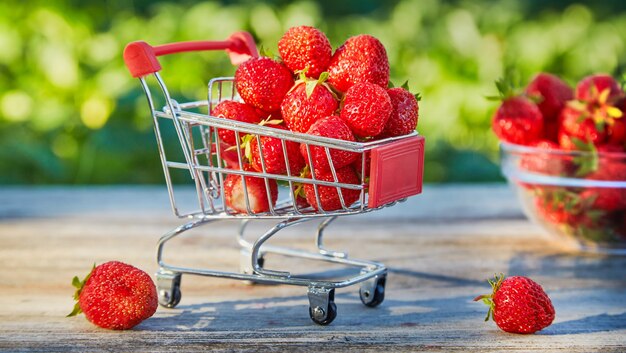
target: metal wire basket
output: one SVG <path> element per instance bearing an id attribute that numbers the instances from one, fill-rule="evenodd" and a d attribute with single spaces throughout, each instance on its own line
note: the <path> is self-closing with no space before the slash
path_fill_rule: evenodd
<path id="1" fill-rule="evenodd" d="M 421 192 L 423 168 L 424 138 L 415 132 L 405 136 L 370 142 L 353 142 L 304 134 L 276 128 L 230 120 L 211 115 L 214 106 L 224 100 L 240 100 L 232 77 L 213 78 L 208 82 L 208 100 L 180 103 L 172 99 L 165 83 L 159 73 L 161 66 L 156 56 L 189 51 L 208 50 L 226 50 L 234 66 L 258 54 L 252 37 L 247 32 L 237 32 L 224 41 L 182 42 L 153 47 L 144 42 L 132 42 L 125 48 L 124 57 L 127 66 L 134 77 L 138 78 L 146 94 L 154 126 L 158 148 L 173 212 L 179 218 L 187 218 L 188 222 L 163 235 L 158 242 L 157 260 L 160 268 L 156 275 L 160 304 L 167 307 L 175 307 L 181 299 L 180 282 L 183 273 L 236 279 L 250 282 L 299 285 L 308 287 L 310 317 L 316 323 L 326 325 L 335 319 L 337 310 L 334 301 L 334 290 L 361 282 L 360 297 L 366 306 L 376 306 L 383 303 L 387 269 L 382 263 L 349 258 L 346 253 L 328 250 L 323 245 L 323 232 L 338 216 L 360 214 L 391 206 Z M 214 221 L 241 218 L 238 240 L 242 255 L 239 272 L 227 272 L 176 266 L 164 262 L 163 253 L 166 243 L 185 232 Z M 358 275 L 339 280 L 319 280 L 264 268 L 264 256 L 269 253 L 325 261 L 361 268 Z M 260 153 L 260 171 L 247 168 L 241 140 L 246 135 L 260 146 L 262 137 L 279 140 L 287 169 L 284 174 L 269 173 L 262 153 Z M 283 228 L 316 219 L 321 219 L 315 240 L 317 250 L 313 252 L 263 244 Z M 183 170 L 195 186 L 197 205 L 183 210 L 177 202 L 172 175 L 175 170 Z M 331 157 L 337 150 L 356 154 L 359 182 L 348 183 L 339 181 L 337 171 Z M 246 183 L 263 180 L 268 200 L 278 184 L 278 199 L 276 203 L 269 202 L 269 209 L 257 212 L 253 209 Z M 307 153 L 311 171 L 308 175 L 292 174 L 287 153 L 287 144 L 299 144 Z M 232 175 L 241 178 L 245 208 L 233 209 L 225 199 L 225 180 Z M 276 225 L 252 241 L 246 239 L 245 230 L 249 222 L 258 219 L 276 219 Z M 311 153 L 313 149 L 326 158 L 333 178 L 318 179 Z M 336 190 L 341 206 L 326 210 L 320 200 L 322 189 Z M 312 187 L 317 207 L 301 202 L 294 191 L 303 184 Z M 165 142 L 165 129 L 173 129 L 178 141 L 177 151 L 169 151 Z M 161 93 L 163 108 L 157 110 L 156 99 L 146 79 L 149 75 L 153 77 Z M 235 136 L 235 145 L 226 147 L 219 137 L 219 130 L 232 132 Z M 349 190 L 359 195 L 352 204 L 343 196 Z"/>

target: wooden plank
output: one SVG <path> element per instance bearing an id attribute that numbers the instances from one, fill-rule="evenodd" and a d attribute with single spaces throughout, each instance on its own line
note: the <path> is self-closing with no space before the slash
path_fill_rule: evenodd
<path id="1" fill-rule="evenodd" d="M 338 318 L 327 327 L 314 325 L 308 316 L 308 302 L 304 286 L 249 285 L 233 280 L 184 275 L 182 281 L 183 300 L 175 309 L 159 308 L 155 315 L 130 331 L 117 332 L 100 329 L 87 322 L 84 317 L 64 318 L 72 306 L 71 276 L 86 272 L 92 264 L 114 259 L 127 262 L 153 273 L 157 270 L 154 247 L 159 236 L 183 222 L 170 215 L 165 192 L 156 188 L 86 188 L 0 189 L 0 267 L 0 285 L 5 303 L 0 310 L 0 351 L 65 352 L 143 351 L 148 352 L 188 351 L 331 351 L 362 352 L 451 351 L 462 350 L 500 352 L 505 351 L 622 352 L 626 350 L 626 281 L 624 277 L 626 257 L 575 254 L 566 251 L 523 218 L 509 190 L 504 185 L 427 187 L 424 194 L 396 207 L 363 216 L 341 218 L 327 230 L 325 240 L 328 247 L 349 252 L 351 257 L 382 261 L 390 268 L 385 302 L 378 308 L 366 308 L 358 298 L 358 285 L 337 290 Z M 557 313 L 555 323 L 536 335 L 503 334 L 492 322 L 482 322 L 486 308 L 470 299 L 489 290 L 485 280 L 495 272 L 528 275 L 543 285 L 553 300 Z M 235 240 L 237 222 L 223 221 L 194 230 L 167 245 L 165 260 L 183 266 L 238 271 L 239 255 Z M 345 276 L 352 273 L 340 267 L 268 255 L 266 267 L 300 274 Z M 270 241 L 275 245 L 313 249 L 314 222 L 280 232 Z M 263 233 L 272 223 L 256 221 L 247 231 L 251 239 Z"/>

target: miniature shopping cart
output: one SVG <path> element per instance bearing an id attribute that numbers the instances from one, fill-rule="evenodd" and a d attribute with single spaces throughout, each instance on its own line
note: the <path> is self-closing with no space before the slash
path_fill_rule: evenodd
<path id="1" fill-rule="evenodd" d="M 387 268 L 381 263 L 350 258 L 346 253 L 326 249 L 323 244 L 324 229 L 339 216 L 360 214 L 391 206 L 421 192 L 423 171 L 424 139 L 415 132 L 409 135 L 370 142 L 353 142 L 308 135 L 266 126 L 245 123 L 212 116 L 211 111 L 216 104 L 224 100 L 240 100 L 232 77 L 212 78 L 208 84 L 208 100 L 180 103 L 173 99 L 159 73 L 161 66 L 156 57 L 168 54 L 192 51 L 225 50 L 235 66 L 258 54 L 254 41 L 249 33 L 237 32 L 224 41 L 207 41 L 185 42 L 153 46 L 141 41 L 130 43 L 124 51 L 124 60 L 133 77 L 139 78 L 147 97 L 173 213 L 187 222 L 162 236 L 158 242 L 157 257 L 159 268 L 156 277 L 160 305 L 173 308 L 181 301 L 181 274 L 188 274 L 236 279 L 252 283 L 287 284 L 308 287 L 309 317 L 318 324 L 327 325 L 335 319 L 337 311 L 334 299 L 335 289 L 360 283 L 360 299 L 366 306 L 375 307 L 382 303 L 384 296 Z M 163 251 L 167 243 L 185 232 L 221 219 L 241 219 L 237 241 L 240 247 L 241 259 L 239 271 L 231 272 L 176 266 L 163 262 Z M 265 136 L 280 139 L 284 155 L 287 141 L 294 141 L 308 150 L 320 147 L 326 152 L 334 181 L 317 180 L 314 173 L 309 177 L 291 174 L 289 166 L 285 175 L 266 173 L 265 163 L 261 157 L 262 173 L 245 168 L 246 159 L 241 147 L 241 138 L 249 134 L 258 140 Z M 266 212 L 256 213 L 251 210 L 248 192 L 243 191 L 247 212 L 233 210 L 225 200 L 224 179 L 231 174 L 240 176 L 244 187 L 248 177 L 263 178 L 269 200 L 269 180 L 276 180 L 280 187 L 278 202 Z M 356 268 L 353 276 L 339 279 L 321 279 L 263 267 L 266 254 L 277 254 L 303 259 L 324 261 Z M 312 220 L 320 220 L 315 240 L 316 248 L 314 252 L 265 244 L 272 237 L 285 228 Z M 360 160 L 359 182 L 354 184 L 339 182 L 330 156 L 335 149 L 357 153 Z M 193 211 L 181 211 L 177 205 L 172 174 L 175 170 L 182 171 L 195 186 L 197 201 Z M 336 211 L 324 210 L 319 201 L 319 190 L 324 187 L 336 188 L 342 207 Z M 253 240 L 246 240 L 245 231 L 250 221 L 267 219 L 277 221 L 273 227 Z M 301 184 L 312 184 L 319 209 L 303 204 L 293 191 Z M 237 146 L 228 148 L 221 143 L 218 133 L 220 129 L 234 131 Z M 353 204 L 347 204 L 341 194 L 347 189 L 359 191 L 359 199 Z M 151 89 L 156 86 L 165 105 L 159 110 Z M 168 151 L 167 136 L 177 139 L 176 151 Z M 168 135 L 164 131 L 165 126 L 174 131 Z M 149 75 L 154 77 L 150 84 L 145 80 Z"/>

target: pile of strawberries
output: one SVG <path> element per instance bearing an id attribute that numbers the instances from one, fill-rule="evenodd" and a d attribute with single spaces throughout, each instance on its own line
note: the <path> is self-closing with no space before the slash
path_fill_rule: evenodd
<path id="1" fill-rule="evenodd" d="M 547 175 L 601 181 L 626 181 L 626 94 L 615 78 L 605 74 L 596 74 L 583 78 L 573 88 L 556 76 L 541 72 L 534 77 L 521 94 L 515 94 L 505 80 L 498 81 L 502 102 L 493 117 L 492 128 L 500 140 L 515 144 L 535 147 L 537 152 L 524 154 L 520 161 L 520 167 L 530 172 Z M 543 221 L 563 232 L 584 240 L 614 244 L 626 241 L 626 188 L 598 187 L 566 187 L 539 185 L 524 185 L 535 197 L 535 208 Z M 582 151 L 579 153 L 551 153 L 556 151 Z"/>
<path id="2" fill-rule="evenodd" d="M 225 100 L 216 105 L 211 112 L 212 116 L 283 130 L 341 140 L 363 142 L 404 135 L 415 132 L 418 118 L 418 97 L 410 93 L 406 87 L 389 88 L 390 69 L 386 50 L 380 41 L 373 36 L 363 34 L 348 38 L 333 54 L 331 45 L 325 34 L 314 27 L 300 26 L 290 28 L 278 42 L 280 58 L 260 57 L 251 58 L 238 67 L 235 74 L 235 83 L 237 91 L 243 101 Z M 230 156 L 223 154 L 226 163 L 231 169 L 306 178 L 324 181 L 360 185 L 369 172 L 367 163 L 363 166 L 363 155 L 339 149 L 330 149 L 329 158 L 324 147 L 262 135 L 237 134 L 231 130 L 220 129 L 218 133 L 222 150 L 231 152 Z M 237 213 L 267 213 L 276 203 L 278 191 L 276 179 L 228 174 L 224 182 L 226 205 Z M 298 206 L 331 211 L 348 207 L 359 199 L 360 191 L 342 187 L 340 196 L 335 187 L 317 185 L 317 194 L 313 184 L 303 183 L 294 188 Z"/>

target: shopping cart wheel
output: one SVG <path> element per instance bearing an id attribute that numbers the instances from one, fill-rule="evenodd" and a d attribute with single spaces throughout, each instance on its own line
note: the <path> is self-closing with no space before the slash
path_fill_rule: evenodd
<path id="1" fill-rule="evenodd" d="M 182 274 L 160 269 L 156 274 L 158 299 L 160 305 L 169 308 L 173 308 L 180 302 L 181 298 L 180 281 L 181 283 L 181 275 Z"/>
<path id="2" fill-rule="evenodd" d="M 360 298 L 363 304 L 369 307 L 375 307 L 379 305 L 384 301 L 385 291 L 386 278 L 386 274 L 375 276 L 374 277 L 364 282 L 363 283 L 360 288 Z"/>
<path id="3" fill-rule="evenodd" d="M 310 304 L 309 311 L 310 318 L 316 323 L 320 325 L 328 325 L 337 317 L 337 308 L 334 302 L 334 288 L 327 288 L 309 287 L 308 294 Z"/>

